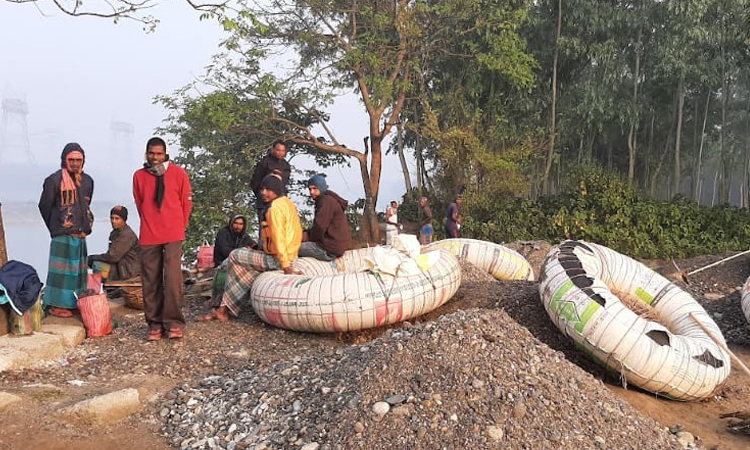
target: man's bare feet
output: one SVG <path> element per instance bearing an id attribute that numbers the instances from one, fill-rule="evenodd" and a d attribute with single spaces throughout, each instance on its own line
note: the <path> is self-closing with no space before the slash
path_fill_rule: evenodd
<path id="1" fill-rule="evenodd" d="M 210 312 L 206 314 L 200 315 L 197 320 L 203 322 L 208 321 L 212 321 L 227 322 L 229 319 L 229 314 L 227 306 L 220 306 L 214 309 Z"/>

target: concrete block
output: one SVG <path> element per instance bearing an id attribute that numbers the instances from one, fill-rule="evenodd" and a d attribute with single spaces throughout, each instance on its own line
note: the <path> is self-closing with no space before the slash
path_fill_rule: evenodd
<path id="1" fill-rule="evenodd" d="M 129 388 L 109 393 L 85 400 L 63 409 L 59 413 L 60 417 L 70 422 L 80 425 L 87 426 L 94 425 L 111 424 L 139 411 L 143 407 L 140 403 L 138 390 L 133 388 Z"/>
<path id="2" fill-rule="evenodd" d="M 67 348 L 71 348 L 80 344 L 83 342 L 86 336 L 85 329 L 82 324 L 72 322 L 69 324 L 61 324 L 44 322 L 42 326 L 42 333 L 45 333 L 61 337 L 63 341 L 63 345 Z"/>
<path id="3" fill-rule="evenodd" d="M 33 362 L 27 353 L 24 352 L 12 347 L 0 345 L 0 372 L 16 369 L 28 366 Z M 8 336 L 7 335 L 3 336 L 0 336 L 0 340 Z"/>
<path id="4" fill-rule="evenodd" d="M 15 349 L 25 353 L 33 360 L 55 359 L 63 355 L 66 348 L 63 344 L 63 340 L 62 336 L 44 333 L 36 333 L 31 335 L 17 336 L 0 336 L 0 349 L 5 347 Z"/>
<path id="5" fill-rule="evenodd" d="M 13 403 L 15 403 L 22 400 L 22 398 L 16 395 L 6 392 L 0 391 L 0 409 L 1 409 Z"/>

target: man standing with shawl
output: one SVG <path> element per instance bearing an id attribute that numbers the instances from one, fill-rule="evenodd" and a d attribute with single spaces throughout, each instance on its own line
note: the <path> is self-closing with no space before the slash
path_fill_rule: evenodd
<path id="1" fill-rule="evenodd" d="M 49 308 L 49 314 L 61 317 L 70 317 L 77 308 L 76 295 L 87 288 L 87 255 L 86 236 L 91 233 L 94 220 L 90 207 L 94 189 L 94 180 L 87 174 L 83 173 L 85 158 L 85 152 L 78 143 L 67 143 L 61 153 L 61 169 L 53 173 L 44 180 L 42 193 L 38 205 L 39 210 L 52 239 L 43 304 Z"/>
<path id="2" fill-rule="evenodd" d="M 141 273 L 145 318 L 149 328 L 147 340 L 152 341 L 160 340 L 165 332 L 170 339 L 178 339 L 183 337 L 185 322 L 182 308 L 184 301 L 182 289 L 183 285 L 181 268 L 182 254 L 182 247 L 192 207 L 192 193 L 189 178 L 185 170 L 169 161 L 164 140 L 158 137 L 152 137 L 146 144 L 146 164 L 133 174 L 133 195 L 140 218 Z"/>

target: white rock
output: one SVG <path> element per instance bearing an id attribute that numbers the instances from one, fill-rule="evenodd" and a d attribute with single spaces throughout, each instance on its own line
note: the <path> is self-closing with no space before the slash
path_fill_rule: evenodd
<path id="1" fill-rule="evenodd" d="M 487 435 L 494 441 L 501 441 L 504 435 L 504 432 L 502 428 L 495 426 L 490 426 L 488 427 L 487 428 Z"/>
<path id="2" fill-rule="evenodd" d="M 390 409 L 390 405 L 386 402 L 380 401 L 382 402 L 377 402 L 373 404 L 372 409 L 372 411 L 376 414 L 381 417 L 388 413 Z"/>
<path id="3" fill-rule="evenodd" d="M 75 422 L 79 422 L 84 425 L 113 423 L 130 415 L 142 409 L 139 399 L 138 389 L 131 388 L 113 392 L 82 401 L 64 409 L 60 413 L 62 417 Z"/>
<path id="4" fill-rule="evenodd" d="M 0 409 L 4 408 L 4 407 L 22 400 L 22 398 L 16 395 L 5 392 L 0 391 Z"/>
<path id="5" fill-rule="evenodd" d="M 687 448 L 692 444 L 694 443 L 695 439 L 692 433 L 690 433 L 685 431 L 681 431 L 675 434 L 678 441 L 683 447 L 683 448 Z"/>

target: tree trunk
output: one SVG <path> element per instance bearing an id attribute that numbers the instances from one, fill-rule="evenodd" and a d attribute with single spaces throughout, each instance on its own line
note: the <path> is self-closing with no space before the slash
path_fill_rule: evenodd
<path id="1" fill-rule="evenodd" d="M 397 127 L 397 150 L 404 178 L 406 193 L 407 198 L 412 199 L 412 194 L 413 188 L 411 182 L 409 169 L 406 160 L 404 153 L 403 146 L 403 124 L 399 123 Z"/>
<path id="2" fill-rule="evenodd" d="M 368 246 L 379 244 L 379 230 L 377 216 L 375 208 L 377 200 L 371 186 L 367 165 L 367 153 L 366 153 L 357 158 L 359 162 L 365 196 L 365 204 L 363 210 L 363 217 L 361 238 L 363 238 Z"/>
<path id="3" fill-rule="evenodd" d="M 695 175 L 693 193 L 693 200 L 700 204 L 701 190 L 702 184 L 701 180 L 702 162 L 702 156 L 705 140 L 705 133 L 709 108 L 711 94 L 711 90 L 709 88 L 707 95 L 700 140 L 697 160 L 696 163 Z"/>
<path id="4" fill-rule="evenodd" d="M 543 194 L 549 194 L 549 179 L 554 155 L 556 126 L 556 111 L 557 89 L 557 71 L 559 51 L 558 43 L 560 39 L 561 31 L 562 0 L 558 0 L 557 23 L 555 34 L 553 65 L 552 72 L 551 95 L 551 104 L 549 142 L 546 161 L 542 181 L 542 190 Z"/>
<path id="5" fill-rule="evenodd" d="M 677 116 L 674 156 L 674 185 L 672 195 L 679 193 L 681 180 L 681 162 L 680 158 L 681 148 L 680 149 L 681 139 L 684 104 L 685 93 L 684 84 L 684 77 L 681 76 L 678 83 L 676 95 L 678 99 Z"/>
<path id="6" fill-rule="evenodd" d="M 4 224 L 2 214 L 2 204 L 0 201 L 0 267 L 4 266 L 8 259 L 6 243 L 4 228 Z"/>
<path id="7" fill-rule="evenodd" d="M 649 195 L 654 198 L 656 194 L 656 187 L 658 179 L 659 174 L 667 155 L 669 154 L 669 150 L 671 145 L 671 141 L 673 137 L 672 130 L 670 130 L 670 133 L 668 133 L 666 142 L 663 151 L 654 171 L 652 173 L 649 184 Z"/>
<path id="8" fill-rule="evenodd" d="M 750 136 L 747 132 L 745 135 L 745 158 L 746 175 L 750 174 Z M 746 207 L 750 207 L 750 177 L 747 177 L 748 181 L 746 184 L 746 195 L 744 199 L 745 202 L 743 206 Z M 747 124 L 747 128 L 745 129 L 750 129 L 750 98 L 748 98 L 747 111 L 746 110 Z M 750 17 L 750 14 L 747 16 Z"/>
<path id="9" fill-rule="evenodd" d="M 636 49 L 636 55 L 634 76 L 633 85 L 633 108 L 630 126 L 627 141 L 629 155 L 628 172 L 628 183 L 631 188 L 634 184 L 637 142 L 637 131 L 639 118 L 637 113 L 638 103 L 638 87 L 640 72 L 641 40 L 641 31 L 639 28 Z"/>
<path id="10" fill-rule="evenodd" d="M 719 143 L 720 167 L 722 172 L 719 180 L 718 197 L 719 204 L 723 204 L 728 203 L 729 197 L 729 178 L 728 174 L 732 171 L 730 152 L 726 150 L 724 129 L 726 131 L 726 123 L 727 103 L 730 96 L 730 86 L 729 86 L 725 60 L 726 56 L 724 47 L 722 44 L 721 53 L 722 92 L 721 95 L 721 125 L 719 129 Z"/>

